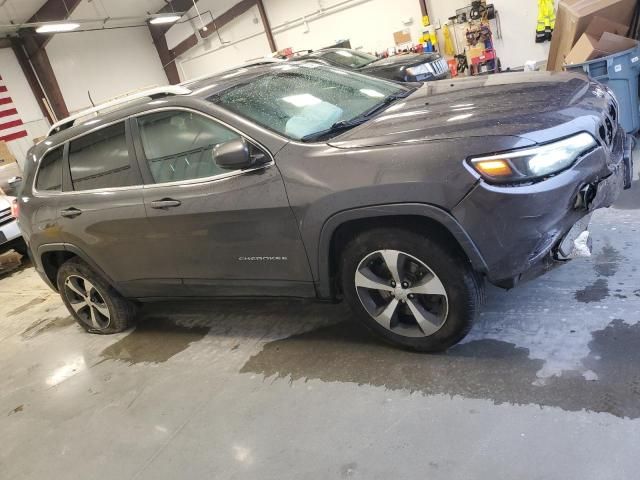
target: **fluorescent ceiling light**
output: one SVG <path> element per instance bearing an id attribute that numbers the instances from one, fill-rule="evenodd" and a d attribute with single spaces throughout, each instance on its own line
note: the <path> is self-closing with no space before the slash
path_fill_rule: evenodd
<path id="1" fill-rule="evenodd" d="M 38 27 L 36 30 L 37 33 L 47 33 L 68 32 L 77 29 L 80 25 L 77 23 L 51 23 L 47 24 L 44 24 Z"/>
<path id="2" fill-rule="evenodd" d="M 368 89 L 364 88 L 366 89 L 360 89 L 360 92 L 367 96 L 375 98 L 383 98 L 385 95 L 380 92 L 377 91 L 372 89 Z"/>
<path id="3" fill-rule="evenodd" d="M 313 95 L 309 94 L 300 94 L 298 95 L 294 95 L 282 98 L 282 100 L 300 108 L 319 104 L 323 101 Z"/>
<path id="4" fill-rule="evenodd" d="M 158 16 L 151 19 L 150 22 L 152 24 L 159 24 L 172 23 L 178 21 L 180 18 L 180 16 L 174 15 L 165 15 L 163 16 Z"/>

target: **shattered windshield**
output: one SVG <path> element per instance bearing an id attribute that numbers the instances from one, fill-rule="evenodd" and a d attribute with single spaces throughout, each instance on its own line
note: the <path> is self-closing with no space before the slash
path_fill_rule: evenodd
<path id="1" fill-rule="evenodd" d="M 276 65 L 266 74 L 252 80 L 248 83 L 240 84 L 210 98 L 209 100 L 274 131 L 293 139 L 298 140 L 329 128 L 336 123 L 353 119 L 384 101 L 387 97 L 410 90 L 393 83 L 320 65 L 311 62 L 298 64 Z"/>

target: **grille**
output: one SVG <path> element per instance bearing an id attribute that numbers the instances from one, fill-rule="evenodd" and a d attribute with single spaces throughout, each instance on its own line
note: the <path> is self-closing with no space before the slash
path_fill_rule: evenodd
<path id="1" fill-rule="evenodd" d="M 0 226 L 8 223 L 14 220 L 12 216 L 11 215 L 11 208 L 0 211 Z"/>
<path id="2" fill-rule="evenodd" d="M 435 75 L 440 75 L 447 71 L 448 69 L 448 65 L 446 61 L 441 58 L 437 60 L 430 63 L 434 71 Z"/>

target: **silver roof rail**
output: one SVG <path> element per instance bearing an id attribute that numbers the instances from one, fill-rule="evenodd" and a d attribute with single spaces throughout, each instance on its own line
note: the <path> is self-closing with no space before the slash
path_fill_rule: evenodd
<path id="1" fill-rule="evenodd" d="M 74 125 L 75 121 L 81 118 L 86 117 L 91 115 L 96 116 L 101 112 L 114 107 L 125 104 L 137 99 L 152 97 L 150 98 L 172 95 L 186 95 L 191 93 L 191 90 L 181 85 L 168 85 L 149 89 L 120 97 L 114 99 L 91 108 L 80 111 L 53 124 L 49 130 L 47 136 L 50 136 Z"/>

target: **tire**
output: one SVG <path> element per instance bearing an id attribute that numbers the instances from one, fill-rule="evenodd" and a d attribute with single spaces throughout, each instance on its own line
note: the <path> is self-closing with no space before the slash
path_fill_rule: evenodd
<path id="1" fill-rule="evenodd" d="M 26 243 L 21 238 L 21 240 L 12 245 L 12 249 L 17 253 L 23 257 L 28 257 L 28 249 Z"/>
<path id="2" fill-rule="evenodd" d="M 443 352 L 464 338 L 471 328 L 483 297 L 482 279 L 473 269 L 462 253 L 442 240 L 429 238 L 415 232 L 398 228 L 390 229 L 379 228 L 363 232 L 348 243 L 342 252 L 340 276 L 344 297 L 358 320 L 381 338 L 394 345 L 421 352 Z M 395 276 L 386 265 L 387 261 L 397 266 Z M 394 276 L 400 280 L 400 286 L 395 283 Z M 380 284 L 385 289 L 379 291 Z"/>
<path id="3" fill-rule="evenodd" d="M 135 304 L 121 296 L 117 291 L 83 261 L 76 257 L 65 262 L 59 269 L 57 273 L 57 287 L 65 305 L 77 323 L 88 332 L 98 334 L 111 334 L 121 332 L 133 325 L 136 312 Z"/>

